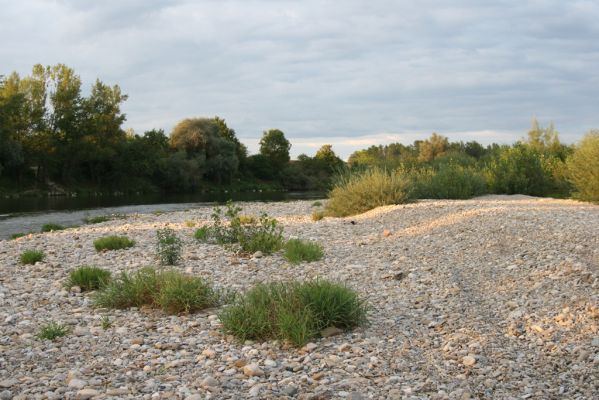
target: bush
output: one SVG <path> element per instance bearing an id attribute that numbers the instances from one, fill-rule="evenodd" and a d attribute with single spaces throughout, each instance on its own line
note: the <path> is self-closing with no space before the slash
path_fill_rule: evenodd
<path id="1" fill-rule="evenodd" d="M 284 256 L 290 263 L 297 264 L 303 261 L 310 262 L 320 260 L 323 256 L 323 249 L 321 245 L 315 242 L 297 239 L 290 239 L 285 245 L 285 251 Z"/>
<path id="2" fill-rule="evenodd" d="M 410 181 L 407 175 L 401 171 L 391 172 L 378 168 L 374 168 L 360 172 L 347 172 L 338 176 L 333 188 L 329 194 L 329 200 L 326 205 L 327 214 L 338 217 L 354 215 L 385 205 L 406 203 L 412 198 Z"/>
<path id="3" fill-rule="evenodd" d="M 224 212 L 217 206 L 212 213 L 213 222 L 211 226 L 205 226 L 198 229 L 194 234 L 195 238 L 203 242 L 214 243 L 224 245 L 238 245 L 241 250 L 245 252 L 252 252 L 260 251 L 266 254 L 270 254 L 282 248 L 283 244 L 282 232 L 283 230 L 275 219 L 269 217 L 264 213 L 257 220 L 255 217 L 249 218 L 242 218 L 239 213 L 242 209 L 230 202 L 226 205 L 226 211 Z M 227 225 L 223 220 L 225 217 L 230 221 Z"/>
<path id="4" fill-rule="evenodd" d="M 152 268 L 144 268 L 132 274 L 123 272 L 119 278 L 113 280 L 94 296 L 95 305 L 101 307 L 122 309 L 132 307 L 140 307 L 145 305 L 161 309 L 168 313 L 174 314 L 183 313 L 191 313 L 206 308 L 217 306 L 224 300 L 225 294 L 215 290 L 206 282 L 202 279 L 183 274 L 177 271 L 157 271 Z"/>
<path id="5" fill-rule="evenodd" d="M 109 282 L 111 274 L 109 271 L 93 266 L 82 266 L 71 272 L 69 277 L 65 285 L 66 288 L 70 288 L 74 286 L 79 286 L 84 291 L 98 290 Z"/>
<path id="6" fill-rule="evenodd" d="M 106 222 L 110 220 L 111 219 L 107 216 L 96 216 L 92 217 L 88 217 L 83 219 L 83 222 L 87 224 L 96 224 Z"/>
<path id="7" fill-rule="evenodd" d="M 35 232 L 29 232 L 25 233 L 21 232 L 20 233 L 16 233 L 11 235 L 10 238 L 14 240 L 15 239 L 26 236 Z"/>
<path id="8" fill-rule="evenodd" d="M 53 340 L 60 337 L 67 335 L 70 329 L 64 325 L 55 322 L 51 322 L 40 329 L 36 336 L 40 339 Z"/>
<path id="9" fill-rule="evenodd" d="M 41 261 L 45 258 L 45 254 L 41 251 L 37 250 L 26 250 L 21 254 L 20 259 L 21 263 L 24 264 L 34 264 L 37 262 Z"/>
<path id="10" fill-rule="evenodd" d="M 456 163 L 450 162 L 439 166 L 439 169 L 426 168 L 412 171 L 411 176 L 413 180 L 415 197 L 419 198 L 432 199 L 467 199 L 487 193 L 487 186 L 485 178 L 482 173 L 471 167 L 466 167 Z"/>
<path id="11" fill-rule="evenodd" d="M 314 202 L 313 202 L 311 206 L 314 207 L 321 207 L 323 205 L 321 201 L 316 201 Z"/>
<path id="12" fill-rule="evenodd" d="M 131 240 L 125 236 L 107 236 L 98 239 L 94 241 L 94 246 L 97 251 L 108 250 L 116 250 L 129 248 L 135 245 L 135 241 Z"/>
<path id="13" fill-rule="evenodd" d="M 349 329 L 367 323 L 365 302 L 352 290 L 346 287 L 332 282 L 318 280 L 301 284 L 295 282 L 260 284 L 235 300 L 233 304 L 223 310 L 220 315 L 224 331 L 233 335 L 241 340 L 262 340 L 277 339 L 286 340 L 297 346 L 301 346 L 319 335 L 323 329 L 332 326 L 342 329 Z"/>
<path id="14" fill-rule="evenodd" d="M 48 223 L 49 224 L 44 224 L 41 229 L 41 233 L 48 232 L 63 230 L 66 228 L 63 226 L 58 224 Z"/>
<path id="15" fill-rule="evenodd" d="M 156 232 L 157 240 L 156 250 L 161 264 L 166 265 L 175 265 L 181 260 L 182 242 L 177 236 L 174 230 L 169 228 L 164 228 Z"/>
<path id="16" fill-rule="evenodd" d="M 585 135 L 585 136 L 567 161 L 568 176 L 576 190 L 575 194 L 578 199 L 595 202 L 599 202 L 599 131 L 592 131 Z"/>
<path id="17" fill-rule="evenodd" d="M 311 217 L 313 221 L 318 221 L 323 219 L 325 215 L 326 214 L 322 211 L 316 211 L 314 212 L 313 212 Z"/>

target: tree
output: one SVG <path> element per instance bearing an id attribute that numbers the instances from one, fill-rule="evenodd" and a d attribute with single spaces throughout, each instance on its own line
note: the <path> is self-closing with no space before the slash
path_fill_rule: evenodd
<path id="1" fill-rule="evenodd" d="M 418 160 L 422 162 L 429 162 L 446 152 L 449 144 L 448 139 L 445 137 L 434 132 L 429 139 L 419 142 L 418 147 L 419 153 Z"/>
<path id="2" fill-rule="evenodd" d="M 281 170 L 285 165 L 289 163 L 290 159 L 289 151 L 291 147 L 290 142 L 285 137 L 283 131 L 276 129 L 272 129 L 263 132 L 263 136 L 260 141 L 260 154 L 269 160 L 272 168 L 276 170 Z"/>
<path id="3" fill-rule="evenodd" d="M 595 202 L 599 202 L 599 130 L 590 130 L 584 137 L 573 153 L 569 158 L 567 162 L 569 178 L 577 190 L 577 195 L 580 199 Z"/>
<path id="4" fill-rule="evenodd" d="M 317 151 L 314 158 L 322 164 L 323 168 L 330 172 L 334 172 L 338 170 L 343 167 L 344 163 L 334 152 L 332 149 L 332 145 L 328 144 L 325 144 Z"/>

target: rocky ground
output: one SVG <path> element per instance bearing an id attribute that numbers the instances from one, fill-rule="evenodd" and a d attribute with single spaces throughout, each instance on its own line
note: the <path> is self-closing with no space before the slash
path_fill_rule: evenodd
<path id="1" fill-rule="evenodd" d="M 316 240 L 326 247 L 323 261 L 291 267 L 280 255 L 258 258 L 241 258 L 217 246 L 196 243 L 186 222 L 207 223 L 211 209 L 202 208 L 156 215 L 131 215 L 127 219 L 0 242 L 0 399 L 124 398 L 229 399 L 237 398 L 362 399 L 562 399 L 599 399 L 599 206 L 571 201 L 508 196 L 459 201 L 424 201 L 407 205 L 382 207 L 357 217 L 311 221 L 312 201 L 244 204 L 244 213 L 269 212 L 284 225 L 286 238 L 294 236 Z M 342 281 L 366 295 L 371 308 L 368 327 L 315 341 L 302 349 L 290 349 L 278 343 L 239 343 L 221 333 L 216 309 L 193 315 L 169 316 L 147 309 L 115 311 L 92 308 L 88 294 L 68 292 L 62 286 L 70 270 L 82 264 L 92 264 L 118 272 L 155 264 L 155 230 L 167 226 L 176 229 L 185 242 L 182 270 L 211 279 L 216 285 L 244 289 L 263 281 L 322 277 Z M 95 253 L 92 240 L 107 234 L 126 234 L 138 243 L 129 250 Z M 51 320 L 70 325 L 72 333 L 53 342 L 35 338 L 38 328 Z M 45 250 L 48 259 L 35 265 L 19 265 L 18 256 L 25 249 Z M 113 326 L 103 330 L 101 318 L 108 317 Z"/>

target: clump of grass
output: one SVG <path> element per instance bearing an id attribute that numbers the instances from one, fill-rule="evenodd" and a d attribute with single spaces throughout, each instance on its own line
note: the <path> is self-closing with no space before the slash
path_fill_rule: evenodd
<path id="1" fill-rule="evenodd" d="M 159 216 L 165 213 L 165 211 L 161 210 L 156 210 L 152 212 L 153 215 L 158 216 Z"/>
<path id="2" fill-rule="evenodd" d="M 25 250 L 20 256 L 20 260 L 22 264 L 34 264 L 37 262 L 42 261 L 45 257 L 45 255 L 43 251 L 37 250 Z"/>
<path id="3" fill-rule="evenodd" d="M 225 294 L 215 289 L 203 279 L 184 274 L 174 270 L 158 271 L 152 268 L 145 268 L 131 274 L 123 272 L 120 277 L 113 280 L 94 296 L 94 302 L 98 307 L 123 309 L 131 307 L 140 307 L 145 305 L 161 309 L 169 314 L 190 313 L 203 309 L 220 305 L 224 300 Z"/>
<path id="4" fill-rule="evenodd" d="M 111 275 L 110 271 L 100 268 L 92 266 L 81 266 L 70 273 L 69 277 L 64 286 L 69 289 L 74 286 L 79 286 L 82 291 L 90 291 L 99 289 L 109 282 Z"/>
<path id="5" fill-rule="evenodd" d="M 47 224 L 42 225 L 41 230 L 42 233 L 55 231 L 64 230 L 65 228 L 63 225 L 51 223 L 47 223 Z"/>
<path id="6" fill-rule="evenodd" d="M 190 220 L 186 220 L 185 222 L 185 226 L 189 228 L 191 228 L 195 226 L 197 224 L 194 221 Z"/>
<path id="7" fill-rule="evenodd" d="M 156 251 L 161 264 L 164 265 L 174 265 L 178 263 L 181 258 L 182 244 L 181 239 L 178 238 L 174 230 L 170 228 L 159 229 L 156 233 L 157 237 Z"/>
<path id="8" fill-rule="evenodd" d="M 347 172 L 338 176 L 329 195 L 329 200 L 326 205 L 327 214 L 332 216 L 341 217 L 359 214 L 383 205 L 400 204 L 410 201 L 412 197 L 411 183 L 407 174 L 400 170 L 392 172 L 377 168 L 373 168 L 362 172 Z"/>
<path id="9" fill-rule="evenodd" d="M 321 201 L 316 201 L 314 202 L 313 202 L 311 206 L 314 207 L 321 207 L 323 205 Z"/>
<path id="10" fill-rule="evenodd" d="M 135 245 L 135 241 L 131 240 L 125 236 L 107 236 L 94 240 L 94 246 L 97 251 L 108 250 L 116 250 L 129 248 Z"/>
<path id="11" fill-rule="evenodd" d="M 313 212 L 311 217 L 313 221 L 317 221 L 322 220 L 325 216 L 325 215 L 324 211 L 316 211 L 314 212 Z"/>
<path id="12" fill-rule="evenodd" d="M 285 247 L 284 257 L 293 264 L 298 264 L 304 261 L 309 262 L 320 260 L 324 255 L 322 246 L 316 242 L 298 239 L 292 239 L 286 242 Z"/>
<path id="13" fill-rule="evenodd" d="M 104 331 L 112 327 L 112 323 L 110 320 L 109 316 L 105 315 L 101 317 L 101 325 Z"/>
<path id="14" fill-rule="evenodd" d="M 99 215 L 101 216 L 96 216 L 84 218 L 83 221 L 84 223 L 89 224 L 96 224 L 106 222 L 110 220 L 110 217 L 103 215 Z"/>
<path id="15" fill-rule="evenodd" d="M 301 346 L 319 335 L 324 328 L 331 327 L 347 330 L 367 323 L 365 302 L 356 292 L 340 284 L 322 280 L 303 283 L 291 282 L 259 284 L 243 295 L 237 297 L 233 304 L 225 308 L 219 316 L 225 332 L 233 335 L 241 340 L 264 340 L 275 339 L 286 340 L 297 346 Z"/>
<path id="16" fill-rule="evenodd" d="M 14 240 L 15 239 L 17 239 L 21 237 L 27 236 L 27 235 L 35 233 L 36 232 L 29 232 L 25 233 L 23 232 L 19 232 L 21 233 L 16 233 L 11 235 L 10 238 Z"/>
<path id="17" fill-rule="evenodd" d="M 61 323 L 51 322 L 46 325 L 42 327 L 36 335 L 39 339 L 54 340 L 57 338 L 62 337 L 68 334 L 69 328 Z"/>
<path id="18" fill-rule="evenodd" d="M 260 251 L 266 254 L 270 254 L 281 249 L 283 245 L 282 227 L 279 226 L 277 220 L 264 213 L 257 219 L 240 216 L 241 208 L 229 202 L 226 207 L 226 212 L 218 207 L 214 209 L 212 216 L 213 221 L 212 225 L 199 228 L 195 233 L 195 238 L 204 242 L 233 246 L 237 245 L 242 251 L 251 253 Z M 228 224 L 224 220 L 228 219 Z"/>

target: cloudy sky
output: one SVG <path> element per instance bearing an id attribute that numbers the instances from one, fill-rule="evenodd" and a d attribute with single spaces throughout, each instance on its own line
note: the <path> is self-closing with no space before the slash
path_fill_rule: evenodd
<path id="1" fill-rule="evenodd" d="M 445 1 L 377 0 L 195 0 L 62 0 L 0 0 L 0 74 L 15 71 L 27 76 L 35 63 L 50 65 L 62 62 L 75 69 L 88 88 L 97 77 L 109 84 L 118 84 L 130 96 L 124 107 L 128 118 L 126 124 L 140 134 L 146 129 L 163 128 L 168 133 L 177 122 L 186 117 L 219 115 L 236 131 L 240 139 L 254 151 L 263 130 L 275 127 L 283 130 L 292 143 L 292 156 L 304 152 L 311 156 L 320 145 L 330 142 L 344 159 L 355 149 L 396 141 L 408 143 L 437 132 L 455 140 L 510 143 L 524 136 L 534 115 L 544 126 L 553 121 L 564 142 L 575 142 L 590 128 L 599 128 L 599 2 L 595 0 L 449 0 Z"/>

